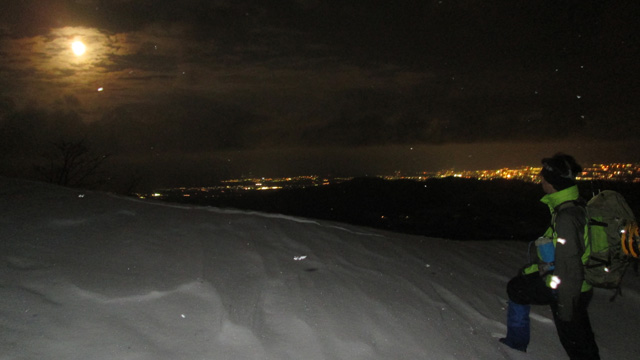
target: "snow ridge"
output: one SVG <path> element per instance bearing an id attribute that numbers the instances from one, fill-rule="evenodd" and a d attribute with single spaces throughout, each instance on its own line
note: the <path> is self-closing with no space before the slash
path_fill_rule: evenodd
<path id="1" fill-rule="evenodd" d="M 189 206 L 183 207 L 0 177 L 0 359 L 413 359 L 562 359 L 565 354 L 557 339 L 548 308 L 535 306 L 532 315 L 532 343 L 527 354 L 504 348 L 496 339 L 505 333 L 506 282 L 522 264 L 527 243 L 502 241 L 464 242 L 404 235 L 347 225 L 277 215 Z M 603 358 L 633 359 L 640 349 L 633 336 L 638 319 L 640 281 L 631 273 L 625 281 L 624 295 L 611 304 L 606 291 L 597 291 L 591 307 L 592 321 Z"/>

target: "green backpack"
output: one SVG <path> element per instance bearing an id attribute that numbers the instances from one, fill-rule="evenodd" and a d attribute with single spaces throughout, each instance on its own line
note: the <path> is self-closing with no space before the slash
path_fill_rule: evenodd
<path id="1" fill-rule="evenodd" d="M 620 291 L 620 284 L 631 259 L 637 258 L 640 253 L 640 236 L 638 236 L 638 226 L 633 213 L 622 195 L 614 191 L 604 190 L 589 200 L 586 206 L 588 220 L 588 238 L 585 245 L 590 247 L 590 254 L 585 263 L 585 280 L 594 287 L 617 289 L 612 301 Z"/>

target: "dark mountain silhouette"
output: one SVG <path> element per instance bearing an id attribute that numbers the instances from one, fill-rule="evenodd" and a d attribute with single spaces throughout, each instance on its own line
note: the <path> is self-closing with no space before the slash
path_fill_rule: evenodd
<path id="1" fill-rule="evenodd" d="M 486 181 L 456 178 L 432 179 L 425 181 L 401 180 L 387 180 L 371 177 L 363 177 L 332 185 L 270 191 L 252 191 L 225 197 L 207 198 L 170 198 L 166 200 L 290 215 L 361 225 L 405 233 L 461 240 L 514 240 L 531 241 L 538 237 L 548 226 L 550 217 L 548 208 L 538 200 L 544 195 L 539 184 L 513 180 L 498 180 Z M 640 184 L 579 182 L 579 187 L 584 198 L 588 200 L 594 191 L 606 189 L 617 190 L 623 194 L 636 213 L 634 206 L 640 203 Z"/>

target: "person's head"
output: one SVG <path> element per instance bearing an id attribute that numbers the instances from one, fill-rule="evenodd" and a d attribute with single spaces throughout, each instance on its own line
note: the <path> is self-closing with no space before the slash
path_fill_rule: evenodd
<path id="1" fill-rule="evenodd" d="M 540 173 L 542 180 L 542 185 L 545 192 L 550 193 L 563 190 L 574 185 L 576 176 L 582 172 L 582 168 L 572 156 L 560 153 L 559 153 L 550 158 L 544 158 L 542 161 L 542 169 Z"/>

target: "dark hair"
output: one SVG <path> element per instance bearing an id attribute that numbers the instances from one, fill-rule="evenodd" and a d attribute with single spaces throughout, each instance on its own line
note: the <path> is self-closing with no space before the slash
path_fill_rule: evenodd
<path id="1" fill-rule="evenodd" d="M 544 158 L 542 161 L 543 168 L 542 166 L 541 174 L 546 181 L 559 191 L 575 185 L 575 177 L 582 172 L 582 168 L 572 156 L 561 153 L 558 153 L 550 158 Z"/>

